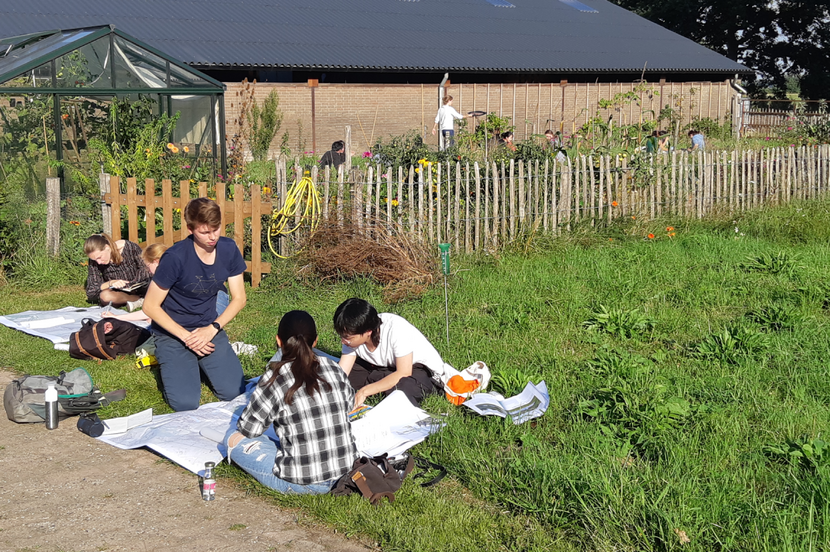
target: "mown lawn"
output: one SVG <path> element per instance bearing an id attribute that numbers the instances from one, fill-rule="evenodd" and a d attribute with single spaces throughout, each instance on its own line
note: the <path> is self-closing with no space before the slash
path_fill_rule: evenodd
<path id="1" fill-rule="evenodd" d="M 249 292 L 249 305 L 228 329 L 232 339 L 260 345 L 260 355 L 244 364 L 247 374 L 257 375 L 272 352 L 276 321 L 288 309 L 305 308 L 318 320 L 321 349 L 337 353 L 339 344 L 331 327 L 331 315 L 340 301 L 356 295 L 409 319 L 431 339 L 447 361 L 462 369 L 478 359 L 489 364 L 501 389 L 516 393 L 526 381 L 545 379 L 552 399 L 544 417 L 518 426 L 494 417 L 480 418 L 437 398 L 426 403 L 429 411 L 446 414 L 447 427 L 414 451 L 448 467 L 450 478 L 427 490 L 408 480 L 395 503 L 375 509 L 359 498 L 285 497 L 266 492 L 232 466 L 220 472 L 280 504 L 293 507 L 348 534 L 365 534 L 388 550 L 815 550 L 830 549 L 830 452 L 824 445 L 830 421 L 828 309 L 830 305 L 828 202 L 823 201 L 692 223 L 670 220 L 642 224 L 631 220 L 553 241 L 527 236 L 501 255 L 454 256 L 449 298 L 450 344 L 445 341 L 443 288 L 439 285 L 419 299 L 396 305 L 383 305 L 381 289 L 364 279 L 332 285 L 296 281 L 288 268 L 277 270 L 260 289 Z M 79 362 L 52 351 L 50 343 L 0 327 L 0 363 L 23 373 L 54 373 L 83 364 L 106 391 L 126 386 L 129 398 L 106 409 L 105 416 L 123 415 L 152 406 L 157 413 L 167 412 L 152 372 L 137 369 L 129 360 L 104 363 Z M 0 289 L 0 314 L 82 304 L 81 285 L 40 293 L 12 283 Z"/>

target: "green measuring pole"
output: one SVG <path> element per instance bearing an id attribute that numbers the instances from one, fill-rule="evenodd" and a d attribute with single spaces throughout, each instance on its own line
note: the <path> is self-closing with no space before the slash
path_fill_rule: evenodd
<path id="1" fill-rule="evenodd" d="M 447 243 L 439 243 L 442 271 L 444 277 L 445 291 L 445 306 L 446 328 L 446 337 L 447 343 L 449 346 L 449 327 L 448 304 L 448 298 L 447 277 L 450 273 L 450 250 L 451 244 Z"/>

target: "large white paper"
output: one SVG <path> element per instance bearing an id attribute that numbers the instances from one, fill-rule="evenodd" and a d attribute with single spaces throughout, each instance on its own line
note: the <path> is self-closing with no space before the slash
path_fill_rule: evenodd
<path id="1" fill-rule="evenodd" d="M 514 424 L 520 424 L 526 421 L 542 416 L 548 408 L 550 401 L 546 383 L 542 381 L 536 386 L 530 381 L 520 394 L 507 399 L 496 393 L 478 393 L 463 403 L 466 406 L 481 415 L 496 415 L 503 418 L 509 415 Z"/>
<path id="2" fill-rule="evenodd" d="M 209 427 L 224 433 L 230 425 L 234 410 L 247 404 L 247 397 L 244 393 L 230 402 L 219 402 L 202 405 L 196 410 L 154 416 L 152 422 L 136 427 L 118 435 L 104 435 L 98 438 L 120 449 L 149 448 L 196 474 L 202 474 L 205 463 L 209 461 L 216 463 L 221 462 L 226 453 L 224 445 L 201 435 L 199 429 Z"/>
<path id="3" fill-rule="evenodd" d="M 152 409 L 148 409 L 126 417 L 110 419 L 103 421 L 105 429 L 102 435 L 107 436 L 120 434 L 139 426 L 152 422 L 153 418 L 153 413 Z"/>
<path id="4" fill-rule="evenodd" d="M 221 463 L 227 452 L 222 440 L 228 429 L 236 426 L 236 421 L 247 403 L 256 381 L 250 381 L 245 393 L 231 401 L 212 403 L 200 406 L 197 410 L 154 416 L 151 421 L 120 434 L 110 434 L 106 432 L 98 439 L 121 449 L 149 448 L 196 474 L 203 473 L 205 462 Z M 425 411 L 412 405 L 402 392 L 395 391 L 360 419 L 351 424 L 359 452 L 364 455 L 373 456 L 388 453 L 390 457 L 399 455 L 442 427 L 443 423 L 432 419 Z M 129 423 L 129 417 L 106 420 L 106 423 L 118 427 Z M 278 441 L 272 425 L 264 434 Z"/>
<path id="5" fill-rule="evenodd" d="M 433 418 L 423 410 L 413 405 L 402 391 L 396 390 L 360 418 L 352 422 L 352 430 L 358 450 L 366 456 L 375 456 L 387 453 L 391 458 L 398 455 L 424 440 L 431 434 L 443 427 L 444 423 Z"/>

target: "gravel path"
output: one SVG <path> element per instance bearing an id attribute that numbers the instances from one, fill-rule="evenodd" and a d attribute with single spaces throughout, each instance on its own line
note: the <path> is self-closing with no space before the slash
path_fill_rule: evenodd
<path id="1" fill-rule="evenodd" d="M 299 525 L 294 513 L 280 509 L 219 480 L 216 501 L 204 502 L 199 492 L 197 477 L 145 450 L 121 450 L 86 436 L 75 429 L 76 417 L 66 421 L 56 430 L 48 431 L 43 424 L 17 424 L 8 420 L 3 411 L 0 423 L 0 550 L 20 552 L 41 551 L 79 552 L 94 551 L 243 551 L 250 552 L 280 550 L 303 551 L 367 551 L 368 547 L 323 528 Z M 14 377 L 10 372 L 0 371 L 0 394 Z"/>

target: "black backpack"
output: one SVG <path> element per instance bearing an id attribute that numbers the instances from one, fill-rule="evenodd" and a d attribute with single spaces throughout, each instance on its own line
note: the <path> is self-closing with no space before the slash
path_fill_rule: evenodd
<path id="1" fill-rule="evenodd" d="M 150 332 L 131 323 L 113 318 L 104 319 L 96 322 L 92 319 L 87 318 L 82 320 L 80 330 L 71 334 L 69 345 L 69 353 L 72 358 L 87 360 L 95 359 L 102 360 L 114 360 L 118 355 L 135 354 L 135 349 L 150 337 Z"/>

